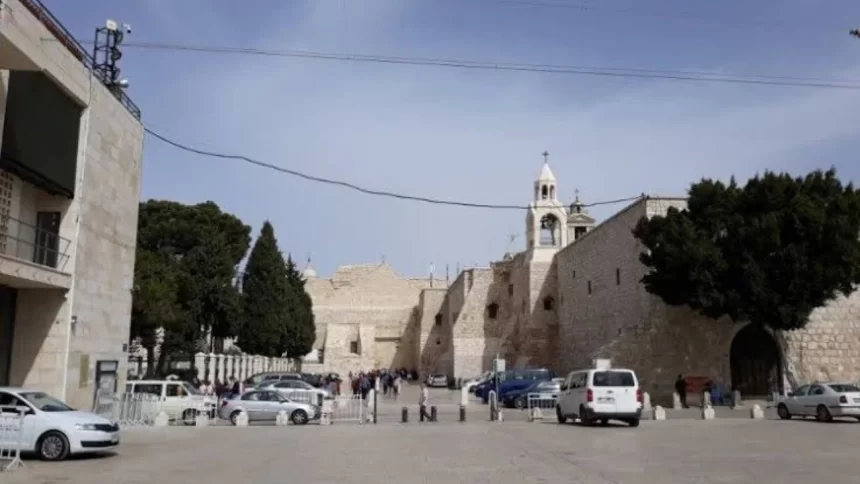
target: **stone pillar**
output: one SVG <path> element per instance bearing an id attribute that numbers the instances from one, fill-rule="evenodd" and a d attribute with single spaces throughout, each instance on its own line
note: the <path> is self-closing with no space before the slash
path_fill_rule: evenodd
<path id="1" fill-rule="evenodd" d="M 208 378 L 213 381 L 216 378 L 215 373 L 216 357 L 217 355 L 213 353 L 208 353 L 208 361 L 206 364 L 207 371 L 209 375 Z"/>
<path id="2" fill-rule="evenodd" d="M 679 409 L 683 408 L 683 407 L 680 396 L 677 392 L 673 392 L 673 408 L 675 409 Z"/>
<path id="3" fill-rule="evenodd" d="M 715 417 L 715 413 L 714 408 L 709 405 L 707 405 L 702 407 L 702 419 L 705 420 L 713 420 Z"/>
<path id="4" fill-rule="evenodd" d="M 225 370 L 225 363 L 226 355 L 222 355 L 218 354 L 216 359 L 217 361 L 216 366 L 217 364 L 217 370 L 216 368 L 218 378 L 224 380 Z"/>
<path id="5" fill-rule="evenodd" d="M 222 381 L 227 381 L 230 376 L 234 374 L 234 357 L 231 355 L 226 355 L 225 373 L 224 378 L 223 376 Z"/>
<path id="6" fill-rule="evenodd" d="M 648 392 L 644 392 L 643 395 L 643 412 L 645 412 L 650 411 L 652 407 L 650 394 Z"/>
<path id="7" fill-rule="evenodd" d="M 196 353 L 194 359 L 194 366 L 196 370 L 198 380 L 202 381 L 206 379 L 205 370 L 205 353 Z"/>
<path id="8" fill-rule="evenodd" d="M 712 405 L 710 392 L 704 391 L 702 394 L 702 405 L 703 407 Z"/>
<path id="9" fill-rule="evenodd" d="M 742 397 L 741 392 L 738 390 L 734 390 L 733 393 L 733 407 L 737 408 L 743 406 Z"/>
<path id="10" fill-rule="evenodd" d="M 658 406 L 654 407 L 653 412 L 653 420 L 666 420 L 666 413 L 663 407 L 658 405 Z"/>
<path id="11" fill-rule="evenodd" d="M 764 412 L 762 408 L 757 404 L 755 404 L 751 409 L 750 413 L 750 417 L 753 419 L 764 419 Z"/>

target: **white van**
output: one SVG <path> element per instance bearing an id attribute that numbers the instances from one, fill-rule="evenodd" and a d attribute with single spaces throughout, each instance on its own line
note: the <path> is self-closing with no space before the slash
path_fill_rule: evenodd
<path id="1" fill-rule="evenodd" d="M 176 380 L 136 380 L 126 382 L 126 394 L 147 394 L 157 398 L 159 410 L 166 412 L 171 421 L 181 421 L 187 425 L 194 425 L 197 414 L 203 411 L 213 416 L 215 415 L 217 403 L 215 398 L 204 396 L 188 382 Z"/>
<path id="2" fill-rule="evenodd" d="M 624 421 L 632 427 L 638 427 L 642 412 L 643 398 L 635 373 L 631 370 L 606 368 L 574 371 L 568 374 L 560 390 L 556 411 L 559 423 L 564 423 L 569 419 L 579 418 L 583 425 L 590 426 L 596 421 L 606 424 L 610 419 Z"/>

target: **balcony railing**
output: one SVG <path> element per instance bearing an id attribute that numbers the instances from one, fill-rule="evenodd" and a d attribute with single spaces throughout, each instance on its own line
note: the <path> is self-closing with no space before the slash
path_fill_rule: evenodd
<path id="1" fill-rule="evenodd" d="M 37 264 L 62 271 L 65 267 L 69 257 L 68 253 L 70 241 L 53 232 L 39 228 L 8 216 L 0 215 L 0 253 Z"/>
<path id="2" fill-rule="evenodd" d="M 44 6 L 40 0 L 20 0 L 23 6 L 43 24 L 71 54 L 84 64 L 115 96 L 126 109 L 138 119 L 142 118 L 139 108 L 128 96 L 124 90 L 111 87 L 109 80 L 104 72 L 94 69 L 94 62 L 92 57 L 51 12 Z"/>

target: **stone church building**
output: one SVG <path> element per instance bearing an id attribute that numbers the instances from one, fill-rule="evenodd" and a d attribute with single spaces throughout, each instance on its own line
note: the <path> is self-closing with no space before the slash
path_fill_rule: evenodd
<path id="1" fill-rule="evenodd" d="M 706 376 L 745 395 L 764 395 L 816 380 L 860 381 L 860 293 L 837 299 L 813 312 L 809 325 L 803 330 L 776 333 L 739 322 L 710 320 L 684 307 L 671 307 L 647 292 L 640 281 L 646 269 L 638 260 L 644 248 L 631 234 L 639 218 L 663 215 L 670 207 L 685 208 L 685 198 L 643 196 L 598 225 L 577 198 L 569 207 L 559 201 L 557 180 L 546 163 L 533 185 L 533 198 L 526 216 L 526 246 L 524 252 L 510 253 L 488 267 L 462 269 L 452 283 L 428 278 L 412 279 L 400 276 L 386 264 L 341 266 L 331 278 L 319 278 L 309 266 L 305 273 L 317 323 L 315 351 L 305 359 L 304 371 L 349 373 L 376 368 L 416 368 L 423 376 L 436 371 L 457 378 L 474 377 L 489 369 L 496 355 L 505 359 L 509 368 L 547 367 L 559 374 L 591 366 L 595 358 L 610 358 L 614 366 L 635 369 L 645 390 L 658 400 L 670 398 L 677 374 Z"/>

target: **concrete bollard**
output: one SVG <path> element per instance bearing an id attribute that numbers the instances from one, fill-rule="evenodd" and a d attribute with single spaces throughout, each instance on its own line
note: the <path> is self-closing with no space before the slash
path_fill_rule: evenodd
<path id="1" fill-rule="evenodd" d="M 276 418 L 276 426 L 285 426 L 289 424 L 289 416 L 285 410 L 280 410 Z"/>
<path id="2" fill-rule="evenodd" d="M 533 422 L 538 420 L 542 420 L 543 419 L 543 415 L 540 408 L 538 407 L 532 407 L 529 412 L 529 421 Z"/>
<path id="3" fill-rule="evenodd" d="M 167 413 L 162 411 L 157 414 L 154 423 L 154 427 L 165 427 L 169 426 L 170 419 Z"/>
<path id="4" fill-rule="evenodd" d="M 430 421 L 433 422 L 437 422 L 437 408 L 435 405 L 430 407 Z"/>
<path id="5" fill-rule="evenodd" d="M 659 406 L 654 407 L 653 410 L 653 420 L 666 420 L 666 414 L 665 409 L 661 406 L 657 405 Z"/>
<path id="6" fill-rule="evenodd" d="M 468 406 L 469 400 L 469 395 L 468 388 L 464 386 L 461 390 L 460 404 L 462 408 Z"/>
<path id="7" fill-rule="evenodd" d="M 764 412 L 762 408 L 757 404 L 754 404 L 750 411 L 750 418 L 753 419 L 764 419 Z"/>
<path id="8" fill-rule="evenodd" d="M 741 392 L 738 390 L 734 390 L 732 395 L 733 397 L 733 407 L 736 408 L 742 407 L 743 405 Z"/>
<path id="9" fill-rule="evenodd" d="M 649 411 L 652 409 L 651 398 L 649 393 L 644 391 L 643 396 L 643 411 Z"/>
<path id="10" fill-rule="evenodd" d="M 198 413 L 195 417 L 195 426 L 202 427 L 208 426 L 210 422 L 209 418 L 208 417 L 205 413 Z"/>
<path id="11" fill-rule="evenodd" d="M 680 396 L 677 392 L 673 392 L 673 408 L 675 409 L 679 409 L 683 408 L 683 407 Z"/>
<path id="12" fill-rule="evenodd" d="M 466 422 L 466 406 L 462 404 L 459 408 L 459 421 L 462 422 Z"/>
<path id="13" fill-rule="evenodd" d="M 236 419 L 236 427 L 248 427 L 249 423 L 248 415 L 244 410 L 239 413 L 239 414 Z"/>
<path id="14" fill-rule="evenodd" d="M 409 418 L 408 415 L 408 407 L 403 406 L 405 407 L 402 407 L 401 416 L 401 423 L 408 423 Z"/>
<path id="15" fill-rule="evenodd" d="M 712 405 L 711 396 L 710 392 L 706 391 L 705 390 L 702 394 L 702 398 L 703 406 L 710 406 Z"/>
<path id="16" fill-rule="evenodd" d="M 320 425 L 331 425 L 332 421 L 333 405 L 333 400 L 324 400 L 321 408 Z"/>
<path id="17" fill-rule="evenodd" d="M 712 406 L 708 405 L 707 405 L 702 408 L 702 419 L 705 420 L 713 420 L 715 417 L 715 412 Z"/>

